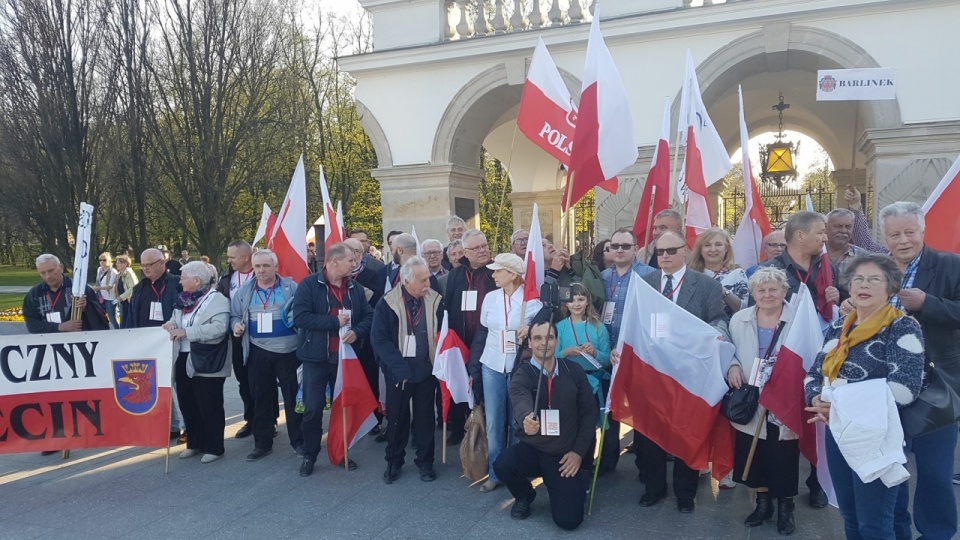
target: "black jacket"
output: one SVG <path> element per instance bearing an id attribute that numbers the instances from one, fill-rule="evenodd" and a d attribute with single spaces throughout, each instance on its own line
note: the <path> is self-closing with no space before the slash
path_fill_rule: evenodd
<path id="1" fill-rule="evenodd" d="M 32 334 L 51 333 L 59 332 L 58 324 L 46 321 L 46 313 L 40 308 L 43 303 L 49 303 L 46 296 L 51 291 L 44 281 L 29 290 L 23 300 L 22 311 L 28 332 Z M 109 323 L 105 312 L 99 301 L 98 295 L 88 286 L 85 287 L 86 306 L 81 317 L 83 331 L 105 330 L 109 329 Z M 67 302 L 63 306 L 72 306 L 72 281 L 70 277 L 64 276 L 63 283 L 58 291 L 63 293 Z M 61 321 L 65 322 L 70 320 L 70 311 L 68 307 L 60 309 Z"/>
<path id="2" fill-rule="evenodd" d="M 340 328 L 338 317 L 330 316 L 329 291 L 324 272 L 306 276 L 299 284 L 294 296 L 293 307 L 294 323 L 298 331 L 299 339 L 297 354 L 300 360 L 306 362 L 339 362 L 336 354 L 331 355 L 328 346 L 331 331 L 336 334 Z M 361 286 L 351 279 L 346 279 L 347 289 L 347 296 L 344 300 L 346 309 L 351 309 L 351 327 L 359 341 L 353 345 L 357 350 L 362 346 L 362 342 L 368 338 L 372 322 L 373 311 L 368 303 Z"/>
<path id="3" fill-rule="evenodd" d="M 812 258 L 809 276 L 806 268 L 798 267 L 785 250 L 779 256 L 763 262 L 759 266 L 779 268 L 786 273 L 789 286 L 787 300 L 790 301 L 803 282 L 800 278 L 806 278 L 806 285 L 815 303 L 817 298 L 817 293 L 815 284 L 823 260 L 820 256 Z M 838 305 L 849 297 L 848 291 L 839 285 L 839 270 L 836 264 L 830 262 L 833 278 L 833 286 L 837 287 L 840 293 L 840 301 Z M 747 303 L 751 306 L 755 303 L 751 294 Z"/>
<path id="4" fill-rule="evenodd" d="M 467 258 L 463 257 L 460 262 L 460 266 L 454 269 L 448 274 L 446 290 L 441 292 L 449 317 L 449 328 L 455 331 L 468 347 L 471 347 L 481 326 L 478 322 L 475 327 L 468 328 L 461 306 L 461 298 L 462 292 L 468 289 L 467 273 L 472 273 L 473 290 L 478 290 L 478 284 L 483 281 L 483 286 L 478 294 L 476 310 L 477 321 L 479 321 L 479 314 L 482 308 L 482 302 L 486 293 L 497 289 L 492 277 L 492 271 L 485 266 L 477 269 L 472 269 Z"/>
<path id="5" fill-rule="evenodd" d="M 378 285 L 378 289 L 371 289 L 375 293 L 371 299 L 371 304 L 376 306 L 381 298 L 387 293 L 386 286 L 388 280 L 391 284 L 391 290 L 399 285 L 399 273 L 400 267 L 395 268 L 391 265 L 387 265 L 377 270 L 377 278 L 376 282 Z M 431 288 L 442 296 L 443 292 L 440 288 L 437 276 L 431 275 L 430 280 Z"/>
<path id="6" fill-rule="evenodd" d="M 178 277 L 166 272 L 157 282 L 164 289 L 161 295 L 161 304 L 164 321 L 169 321 L 172 317 L 174 304 L 178 298 L 181 291 L 181 287 Z M 153 290 L 145 294 L 145 289 L 150 287 L 150 280 L 143 278 L 134 288 L 130 299 L 129 322 L 126 328 L 139 328 L 145 326 L 144 321 L 140 321 L 140 302 L 154 302 Z"/>
<path id="7" fill-rule="evenodd" d="M 960 255 L 945 253 L 924 246 L 913 287 L 921 290 L 927 294 L 920 310 L 909 312 L 920 322 L 925 342 L 925 351 L 928 361 L 933 363 L 955 391 L 960 392 Z"/>

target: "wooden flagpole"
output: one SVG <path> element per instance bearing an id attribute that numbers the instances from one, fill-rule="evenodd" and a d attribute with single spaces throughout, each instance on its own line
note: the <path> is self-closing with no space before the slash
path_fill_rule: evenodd
<path id="1" fill-rule="evenodd" d="M 447 459 L 447 422 L 448 421 L 444 420 L 442 426 L 442 463 L 446 465 Z"/>
<path id="2" fill-rule="evenodd" d="M 349 472 L 348 445 L 347 420 L 347 414 L 346 407 L 342 405 L 341 410 L 342 410 L 343 432 L 344 454 L 343 461 L 345 470 Z"/>
<path id="3" fill-rule="evenodd" d="M 649 261 L 650 252 L 646 250 L 650 244 L 652 236 L 652 230 L 653 212 L 655 204 L 655 200 L 657 191 L 657 187 L 655 184 L 652 188 L 651 197 L 649 207 L 643 246 L 645 251 L 645 256 Z M 642 261 L 645 263 L 648 261 Z"/>
<path id="4" fill-rule="evenodd" d="M 603 447 L 605 436 L 605 432 L 607 429 L 607 420 L 609 411 L 604 411 L 603 421 L 601 426 L 601 430 L 598 449 L 595 464 L 590 491 L 590 497 L 587 512 L 587 516 L 591 515 L 598 476 L 601 458 L 602 458 Z"/>
<path id="5" fill-rule="evenodd" d="M 767 411 L 764 406 L 760 405 L 758 410 L 759 414 L 759 419 L 752 441 L 742 476 L 742 479 L 745 483 L 749 474 L 755 454 L 760 434 L 766 419 Z"/>

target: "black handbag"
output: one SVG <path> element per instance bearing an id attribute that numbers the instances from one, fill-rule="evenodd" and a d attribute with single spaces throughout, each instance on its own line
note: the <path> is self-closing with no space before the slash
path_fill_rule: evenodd
<path id="1" fill-rule="evenodd" d="M 229 345 L 229 334 L 225 334 L 224 338 L 219 343 L 213 344 L 207 344 L 196 342 L 190 342 L 190 360 L 196 374 L 212 374 L 217 373 L 222 370 L 226 362 Z"/>
<path id="2" fill-rule="evenodd" d="M 960 419 L 960 398 L 941 376 L 935 367 L 931 366 L 925 375 L 928 383 L 914 402 L 900 410 L 900 416 L 905 438 L 909 439 L 921 436 L 943 427 L 954 424 Z"/>
<path id="3" fill-rule="evenodd" d="M 753 418 L 758 408 L 759 394 L 759 387 L 747 384 L 743 384 L 740 388 L 730 389 L 723 397 L 720 411 L 727 419 L 736 424 L 745 425 L 749 423 Z"/>

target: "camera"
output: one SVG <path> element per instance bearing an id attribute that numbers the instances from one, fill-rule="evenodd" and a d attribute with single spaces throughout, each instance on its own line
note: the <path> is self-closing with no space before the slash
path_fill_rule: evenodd
<path id="1" fill-rule="evenodd" d="M 545 283 L 541 286 L 540 293 L 540 300 L 543 305 L 555 308 L 562 304 L 570 302 L 572 299 L 571 287 L 567 286 L 561 286 L 557 283 Z"/>

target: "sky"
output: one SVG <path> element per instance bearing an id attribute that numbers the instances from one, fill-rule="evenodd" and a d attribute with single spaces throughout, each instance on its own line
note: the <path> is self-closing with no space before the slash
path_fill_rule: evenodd
<path id="1" fill-rule="evenodd" d="M 808 136 L 794 131 L 784 130 L 784 141 L 799 143 L 796 167 L 798 171 L 798 179 L 802 179 L 805 174 L 820 167 L 825 156 L 825 152 L 816 140 Z M 775 141 L 775 133 L 769 132 L 752 137 L 749 142 L 749 151 L 754 175 L 759 177 L 760 169 L 760 146 Z M 730 160 L 735 164 L 741 162 L 741 149 L 737 149 Z M 828 167 L 832 170 L 833 166 L 828 157 Z"/>

